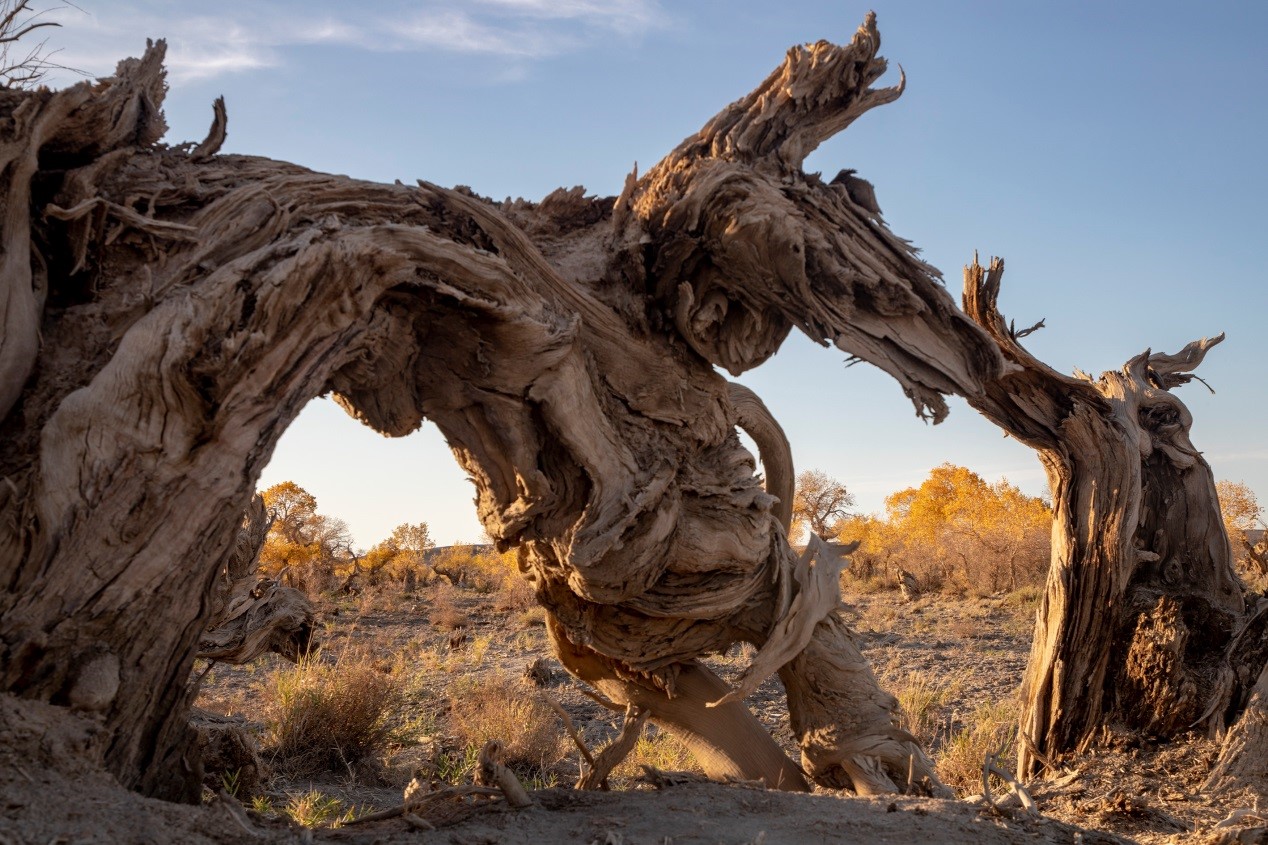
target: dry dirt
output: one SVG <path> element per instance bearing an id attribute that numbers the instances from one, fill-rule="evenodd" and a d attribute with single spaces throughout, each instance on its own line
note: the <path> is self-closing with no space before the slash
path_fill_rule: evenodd
<path id="1" fill-rule="evenodd" d="M 323 609 L 326 659 L 360 646 L 400 669 L 402 662 L 417 669 L 402 719 L 410 728 L 383 768 L 299 781 L 275 778 L 264 785 L 256 805 L 209 792 L 202 807 L 173 806 L 125 792 L 89 761 L 100 752 L 95 726 L 89 719 L 70 720 L 47 706 L 0 697 L 0 844 L 71 842 L 369 842 L 520 843 L 569 842 L 617 845 L 684 843 L 920 842 L 973 843 L 1216 842 L 1215 825 L 1236 810 L 1255 807 L 1257 795 L 1247 788 L 1206 796 L 1200 788 L 1218 747 L 1206 738 L 1161 745 L 1135 738 L 1108 735 L 1106 745 L 1029 787 L 1044 817 L 1028 820 L 1009 799 L 997 811 L 972 795 L 954 802 L 912 798 L 866 799 L 841 794 L 790 795 L 740 786 L 690 783 L 657 790 L 622 777 L 615 792 L 583 793 L 567 788 L 577 776 L 576 753 L 538 774 L 533 807 L 515 812 L 498 800 L 469 799 L 442 804 L 426 815 L 434 830 L 419 830 L 400 818 L 336 827 L 303 828 L 277 810 L 298 795 L 319 793 L 362 816 L 400 803 L 402 785 L 414 774 L 435 770 L 436 756 L 453 750 L 442 712 L 445 690 L 456 675 L 495 672 L 518 676 L 545 653 L 545 634 L 533 612 L 494 610 L 490 597 L 457 591 L 452 612 L 467 623 L 455 632 L 428 625 L 429 593 L 410 597 L 386 593 L 344 600 Z M 922 683 L 938 685 L 943 699 L 924 714 L 937 753 L 981 705 L 1007 702 L 1015 695 L 1028 652 L 1030 604 L 1016 596 L 958 598 L 932 594 L 906 605 L 893 593 L 847 595 L 845 612 L 886 686 L 896 692 Z M 200 706 L 260 724 L 272 659 L 252 668 L 215 667 L 203 680 Z M 549 659 L 537 665 L 538 691 L 563 703 L 589 743 L 601 744 L 615 733 L 619 719 L 595 704 Z M 791 752 L 792 742 L 778 681 L 771 681 L 748 701 L 751 707 Z M 748 655 L 739 647 L 712 664 L 723 675 L 738 673 Z M 1249 815 L 1240 826 L 1265 824 Z"/>

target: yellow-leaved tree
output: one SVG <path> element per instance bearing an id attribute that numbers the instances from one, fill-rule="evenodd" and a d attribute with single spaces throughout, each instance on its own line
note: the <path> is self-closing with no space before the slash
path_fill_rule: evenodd
<path id="1" fill-rule="evenodd" d="M 292 481 L 284 481 L 263 491 L 262 496 L 274 520 L 260 555 L 260 572 L 275 576 L 285 571 L 289 582 L 311 593 L 329 589 L 331 582 L 354 563 L 349 526 L 341 519 L 318 514 L 316 497 Z"/>
<path id="2" fill-rule="evenodd" d="M 886 499 L 886 519 L 894 542 L 901 546 L 904 565 L 929 587 L 950 581 L 971 592 L 993 592 L 1042 582 L 1048 563 L 1051 527 L 1051 509 L 1043 499 L 1027 495 L 1005 479 L 990 484 L 968 468 L 946 463 L 932 470 L 928 479 L 918 487 L 901 490 Z"/>
<path id="3" fill-rule="evenodd" d="M 1261 520 L 1264 511 L 1252 489 L 1243 482 L 1220 480 L 1215 484 L 1222 517 L 1231 545 L 1234 562 L 1243 578 L 1254 585 L 1268 578 L 1268 550 L 1264 549 L 1259 532 L 1263 527 Z"/>
<path id="4" fill-rule="evenodd" d="M 847 580 L 852 580 L 862 585 L 880 585 L 887 582 L 892 585 L 896 565 L 902 556 L 904 549 L 903 539 L 900 531 L 886 519 L 872 515 L 853 515 L 839 521 L 836 526 L 836 539 L 843 544 L 858 542 L 858 546 L 850 556 L 850 564 L 844 575 Z"/>
<path id="5" fill-rule="evenodd" d="M 792 512 L 793 521 L 789 539 L 796 541 L 806 527 L 822 537 L 830 537 L 836 532 L 839 522 L 850 515 L 849 509 L 854 505 L 855 499 L 843 483 L 819 470 L 807 470 L 797 476 Z"/>
<path id="6" fill-rule="evenodd" d="M 395 527 L 389 537 L 372 547 L 361 560 L 361 567 L 373 585 L 385 579 L 402 582 L 406 590 L 412 590 L 417 583 L 430 580 L 432 573 L 426 562 L 427 552 L 434 547 L 428 524 L 424 522 L 401 524 Z"/>

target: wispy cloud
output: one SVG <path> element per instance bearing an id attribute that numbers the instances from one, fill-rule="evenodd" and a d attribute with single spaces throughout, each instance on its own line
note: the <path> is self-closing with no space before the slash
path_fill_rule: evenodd
<path id="1" fill-rule="evenodd" d="M 657 0 L 438 0 L 376 4 L 373 11 L 334 0 L 266 3 L 226 0 L 209 12 L 189 13 L 190 4 L 168 0 L 135 0 L 90 13 L 68 6 L 55 14 L 64 27 L 59 33 L 59 63 L 96 76 L 111 73 L 118 58 L 138 53 L 146 36 L 168 39 L 168 70 L 174 82 L 252 71 L 286 64 L 288 48 L 318 44 L 377 51 L 435 51 L 505 57 L 508 62 L 519 63 L 579 50 L 614 37 L 637 38 L 667 24 L 667 14 Z"/>

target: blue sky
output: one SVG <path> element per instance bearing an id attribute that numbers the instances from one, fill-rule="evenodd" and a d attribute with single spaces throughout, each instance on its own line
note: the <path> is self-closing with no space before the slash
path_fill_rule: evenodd
<path id="1" fill-rule="evenodd" d="M 1008 260 L 1002 306 L 1021 325 L 1046 317 L 1048 327 L 1027 339 L 1028 348 L 1060 371 L 1101 372 L 1148 348 L 1172 352 L 1198 336 L 1229 333 L 1199 371 L 1217 393 L 1196 384 L 1179 390 L 1195 416 L 1193 439 L 1221 478 L 1243 480 L 1268 500 L 1268 443 L 1264 441 L 1268 299 L 1262 258 L 1268 196 L 1268 49 L 1268 3 L 1068 2 L 659 2 L 651 0 L 474 0 L 467 2 L 138 2 L 85 0 L 55 14 L 64 28 L 46 31 L 62 63 L 98 74 L 143 49 L 146 36 L 169 39 L 171 143 L 204 137 L 217 94 L 228 101 L 228 151 L 263 155 L 357 178 L 465 184 L 488 196 L 538 198 L 556 187 L 580 184 L 599 195 L 616 193 L 636 160 L 643 170 L 777 66 L 789 45 L 819 39 L 848 40 L 870 7 L 875 9 L 893 81 L 901 64 L 909 84 L 901 100 L 870 113 L 807 160 L 807 170 L 854 169 L 873 182 L 890 228 L 921 246 L 958 298 L 962 267 L 976 251 Z M 920 482 L 931 467 L 949 460 L 1040 494 L 1046 489 L 1037 459 L 957 399 L 947 422 L 935 427 L 919 421 L 894 381 L 867 366 L 845 369 L 842 354 L 794 337 L 775 359 L 742 379 L 765 398 L 789 433 L 799 468 L 819 468 L 847 483 L 864 512 L 880 509 L 885 494 Z M 383 440 L 326 402 L 313 402 L 284 436 L 260 484 L 292 479 L 317 496 L 320 512 L 347 519 L 360 545 L 369 546 L 400 522 L 427 520 L 440 543 L 479 538 L 470 488 L 433 427 L 399 441 Z"/>

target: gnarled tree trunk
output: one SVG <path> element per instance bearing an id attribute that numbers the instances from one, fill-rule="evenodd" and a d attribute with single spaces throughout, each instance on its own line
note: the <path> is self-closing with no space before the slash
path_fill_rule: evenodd
<path id="1" fill-rule="evenodd" d="M 886 70 L 871 16 L 850 44 L 797 47 L 759 89 L 726 109 L 613 201 L 560 190 L 537 202 L 492 203 L 461 189 L 364 183 L 258 158 L 214 155 L 226 129 L 221 107 L 208 140 L 191 151 L 160 146 L 163 44 L 121 65 L 116 77 L 55 93 L 0 91 L 4 332 L 0 345 L 0 691 L 96 712 L 108 738 L 104 762 L 125 784 L 159 796 L 196 798 L 198 787 L 186 681 L 211 605 L 204 600 L 231 553 L 241 514 L 280 435 L 309 399 L 330 391 L 349 413 L 389 437 L 434 420 L 476 485 L 478 516 L 501 549 L 517 546 L 562 652 L 581 655 L 571 666 L 704 746 L 717 769 L 795 789 L 805 784 L 768 740 L 754 756 L 750 729 L 720 736 L 709 725 L 716 712 L 741 725 L 743 694 L 781 670 L 808 771 L 820 782 L 875 792 L 914 780 L 940 788 L 920 749 L 891 725 L 894 708 L 835 617 L 837 564 L 821 548 L 799 559 L 785 541 L 786 505 L 764 490 L 735 425 L 760 427 L 774 457 L 788 452 L 757 406 L 734 394 L 713 366 L 739 373 L 770 357 L 793 327 L 890 371 L 922 412 L 943 417 L 945 392 L 975 393 L 1001 370 L 992 341 L 957 309 L 931 269 L 885 227 L 867 185 L 847 171 L 829 184 L 799 169 L 814 146 L 902 90 L 868 88 Z M 699 673 L 696 658 L 739 640 L 760 645 L 753 667 L 730 693 Z"/>
<path id="2" fill-rule="evenodd" d="M 1036 449 L 1048 476 L 1053 502 L 1052 561 L 1024 683 L 1021 728 L 1034 750 L 1052 758 L 1087 746 L 1104 726 L 1114 723 L 1155 736 L 1172 737 L 1195 726 L 1222 725 L 1240 690 L 1248 689 L 1247 667 L 1263 665 L 1258 638 L 1243 631 L 1247 618 L 1242 589 L 1235 574 L 1210 468 L 1188 438 L 1192 416 L 1171 390 L 1190 381 L 1208 349 L 1224 336 L 1191 343 L 1177 355 L 1143 352 L 1118 371 L 1104 373 L 1098 378 L 1061 376 L 1028 354 L 995 306 L 1004 266 L 997 258 L 988 271 L 975 262 L 965 270 L 964 308 L 992 336 L 1008 363 L 1005 373 L 969 402 L 1014 437 Z M 1037 759 L 1025 742 L 1020 745 L 1020 773 L 1033 773 Z"/>

